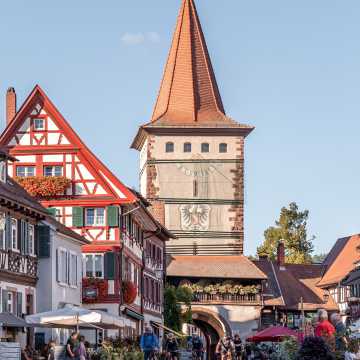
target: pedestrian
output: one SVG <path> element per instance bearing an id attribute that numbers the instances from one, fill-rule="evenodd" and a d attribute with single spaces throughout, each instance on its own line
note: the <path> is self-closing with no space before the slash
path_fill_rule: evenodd
<path id="1" fill-rule="evenodd" d="M 333 313 L 330 318 L 331 322 L 335 328 L 335 349 L 338 351 L 345 351 L 347 347 L 347 343 L 348 343 L 346 336 L 346 328 L 344 324 L 341 319 L 341 317 L 339 313 Z"/>
<path id="2" fill-rule="evenodd" d="M 173 360 L 177 360 L 178 358 L 178 343 L 174 335 L 175 334 L 170 333 L 169 334 L 165 343 L 165 350 L 167 358 Z"/>
<path id="3" fill-rule="evenodd" d="M 47 360 L 55 360 L 55 354 L 56 346 L 55 341 L 51 340 L 50 340 L 48 344 L 47 351 Z"/>
<path id="4" fill-rule="evenodd" d="M 144 354 L 144 360 L 148 360 L 153 354 L 155 352 L 159 350 L 159 341 L 156 335 L 155 335 L 150 327 L 146 327 L 144 333 L 141 337 L 140 342 L 140 347 L 142 351 Z"/>
<path id="5" fill-rule="evenodd" d="M 77 355 L 79 345 L 78 338 L 78 333 L 76 332 L 72 332 L 67 342 L 66 347 L 66 358 L 69 359 L 74 359 L 78 358 L 78 353 Z"/>
<path id="6" fill-rule="evenodd" d="M 355 360 L 360 359 L 359 354 L 358 356 L 359 350 L 359 344 L 357 340 L 355 339 L 351 339 L 348 344 L 348 348 L 344 355 L 344 359 L 347 360 Z"/>
<path id="7" fill-rule="evenodd" d="M 240 334 L 235 334 L 234 337 L 233 344 L 234 342 L 235 358 L 238 360 L 242 360 L 243 356 L 243 346 L 242 341 L 239 335 Z"/>
<path id="8" fill-rule="evenodd" d="M 328 314 L 326 310 L 322 309 L 319 309 L 317 315 L 318 319 L 318 323 L 315 329 L 315 336 L 324 338 L 324 340 L 330 340 L 330 341 L 334 338 L 335 330 L 334 326 L 328 321 Z"/>
<path id="9" fill-rule="evenodd" d="M 79 360 L 87 360 L 87 350 L 85 344 L 85 338 L 84 336 L 80 336 L 79 339 L 79 347 L 78 352 L 79 356 Z"/>

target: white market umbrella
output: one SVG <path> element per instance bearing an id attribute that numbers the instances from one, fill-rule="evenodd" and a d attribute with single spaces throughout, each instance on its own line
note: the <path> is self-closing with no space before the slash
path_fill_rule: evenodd
<path id="1" fill-rule="evenodd" d="M 25 319 L 28 324 L 43 326 L 47 325 L 51 327 L 57 326 L 58 327 L 98 327 L 102 329 L 118 329 L 124 327 L 124 321 L 119 316 L 110 314 L 106 312 L 98 310 L 91 310 L 71 305 L 67 305 L 63 308 L 59 309 L 27 316 Z"/>

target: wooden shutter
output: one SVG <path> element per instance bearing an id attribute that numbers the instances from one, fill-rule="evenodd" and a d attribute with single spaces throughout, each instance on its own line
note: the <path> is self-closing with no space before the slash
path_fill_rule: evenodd
<path id="1" fill-rule="evenodd" d="M 48 208 L 46 209 L 49 214 L 54 217 L 56 217 L 56 215 L 57 209 L 52 207 L 53 208 Z"/>
<path id="2" fill-rule="evenodd" d="M 17 316 L 22 317 L 22 294 L 21 292 L 17 292 L 16 294 L 17 296 L 16 303 L 17 307 L 16 312 Z"/>
<path id="3" fill-rule="evenodd" d="M 112 252 L 108 252 L 104 254 L 104 278 L 108 280 L 114 280 L 115 278 L 115 254 Z"/>
<path id="4" fill-rule="evenodd" d="M 8 291 L 4 290 L 2 290 L 2 310 L 3 312 L 7 312 L 8 295 Z"/>
<path id="5" fill-rule="evenodd" d="M 108 206 L 106 210 L 107 214 L 107 225 L 111 227 L 118 227 L 119 225 L 119 210 L 118 206 Z"/>
<path id="6" fill-rule="evenodd" d="M 38 244 L 38 254 L 39 258 L 49 258 L 50 256 L 50 226 L 40 225 L 36 227 L 36 240 Z"/>
<path id="7" fill-rule="evenodd" d="M 6 250 L 12 249 L 11 248 L 11 217 L 7 215 L 6 218 L 5 236 L 5 240 Z"/>
<path id="8" fill-rule="evenodd" d="M 84 209 L 81 207 L 73 207 L 72 210 L 72 223 L 74 227 L 80 227 L 84 226 Z"/>

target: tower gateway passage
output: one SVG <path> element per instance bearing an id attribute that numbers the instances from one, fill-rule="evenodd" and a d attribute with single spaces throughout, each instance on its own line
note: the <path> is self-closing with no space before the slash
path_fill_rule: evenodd
<path id="1" fill-rule="evenodd" d="M 241 255 L 243 251 L 244 229 L 243 221 L 244 211 L 244 140 L 254 127 L 238 123 L 226 115 L 218 87 L 201 26 L 193 0 L 183 0 L 178 18 L 174 36 L 151 121 L 140 127 L 131 147 L 140 151 L 140 186 L 142 195 L 151 201 L 160 218 L 178 238 L 169 242 L 167 252 L 174 255 Z"/>

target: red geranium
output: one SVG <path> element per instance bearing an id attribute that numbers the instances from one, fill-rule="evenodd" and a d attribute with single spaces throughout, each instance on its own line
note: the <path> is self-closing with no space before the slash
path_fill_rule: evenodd
<path id="1" fill-rule="evenodd" d="M 71 180 L 65 177 L 61 176 L 57 177 L 46 176 L 38 177 L 32 176 L 30 177 L 15 177 L 14 179 L 31 195 L 35 197 L 39 197 L 44 198 L 51 197 L 64 194 L 65 190 L 71 185 Z"/>
<path id="2" fill-rule="evenodd" d="M 122 285 L 123 299 L 125 304 L 131 304 L 135 301 L 137 294 L 137 289 L 134 283 L 130 281 L 123 281 Z"/>

